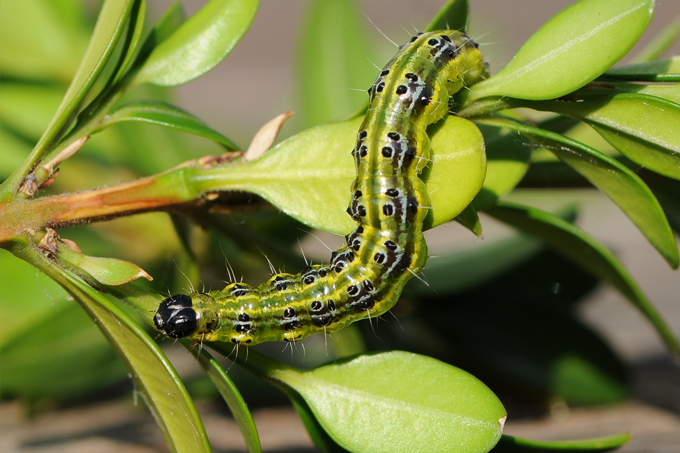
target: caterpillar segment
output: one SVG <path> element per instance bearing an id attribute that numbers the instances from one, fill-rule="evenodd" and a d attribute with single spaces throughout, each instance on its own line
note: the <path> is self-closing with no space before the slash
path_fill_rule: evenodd
<path id="1" fill-rule="evenodd" d="M 231 283 L 222 290 L 202 293 L 172 295 L 161 303 L 154 317 L 156 328 L 173 338 L 189 337 L 196 341 L 222 341 L 242 345 L 253 345 L 268 341 L 298 341 L 312 334 L 336 331 L 358 320 L 381 315 L 394 306 L 408 280 L 421 271 L 427 259 L 427 247 L 423 234 L 423 222 L 429 208 L 429 199 L 424 182 L 418 176 L 430 160 L 432 152 L 426 127 L 448 115 L 449 98 L 463 88 L 487 77 L 486 65 L 476 45 L 464 33 L 456 31 L 436 31 L 419 34 L 406 43 L 380 73 L 369 89 L 369 106 L 352 151 L 357 175 L 352 187 L 352 197 L 347 212 L 357 223 L 357 228 L 346 237 L 346 245 L 333 252 L 330 264 L 309 266 L 297 275 L 277 274 L 256 288 L 243 283 Z"/>

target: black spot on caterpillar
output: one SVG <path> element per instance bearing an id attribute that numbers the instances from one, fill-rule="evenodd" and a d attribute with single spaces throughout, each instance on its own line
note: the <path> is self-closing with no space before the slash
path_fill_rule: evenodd
<path id="1" fill-rule="evenodd" d="M 351 191 L 353 195 L 347 212 L 358 224 L 357 229 L 346 237 L 347 244 L 333 253 L 330 265 L 310 266 L 297 275 L 277 274 L 256 288 L 243 283 L 233 283 L 218 291 L 171 296 L 161 303 L 154 317 L 155 326 L 171 338 L 191 337 L 194 341 L 225 341 L 243 345 L 252 345 L 267 341 L 296 341 L 315 333 L 335 331 L 358 320 L 383 314 L 396 303 L 406 282 L 422 270 L 427 258 L 427 247 L 421 229 L 430 202 L 424 183 L 418 176 L 430 159 L 431 151 L 426 127 L 448 114 L 448 98 L 461 89 L 487 77 L 485 63 L 476 45 L 463 33 L 456 31 L 437 31 L 417 35 L 404 44 L 396 55 L 384 68 L 368 91 L 370 99 L 368 111 L 358 132 L 356 145 L 352 151 L 357 175 Z"/>

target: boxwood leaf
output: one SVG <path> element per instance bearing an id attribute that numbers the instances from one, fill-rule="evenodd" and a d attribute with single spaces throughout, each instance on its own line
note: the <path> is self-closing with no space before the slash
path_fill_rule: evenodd
<path id="1" fill-rule="evenodd" d="M 203 348 L 197 348 L 189 341 L 183 340 L 182 342 L 197 358 L 199 363 L 215 386 L 227 404 L 233 416 L 240 428 L 247 446 L 248 452 L 253 453 L 257 453 L 262 452 L 258 433 L 254 421 L 245 401 L 229 376 L 219 363 Z"/>
<path id="2" fill-rule="evenodd" d="M 164 86 L 174 86 L 188 82 L 211 70 L 226 57 L 245 34 L 253 20 L 259 4 L 258 0 L 212 0 L 154 48 L 137 73 L 132 85 L 146 82 Z"/>
<path id="3" fill-rule="evenodd" d="M 531 137 L 587 179 L 617 204 L 673 268 L 677 268 L 680 260 L 676 241 L 662 208 L 647 185 L 632 171 L 614 159 L 597 150 L 565 136 L 534 127 L 507 121 L 498 121 L 497 124 L 504 124 Z"/>
<path id="4" fill-rule="evenodd" d="M 320 126 L 304 131 L 274 147 L 261 158 L 250 162 L 197 170 L 187 169 L 197 190 L 244 190 L 260 195 L 286 213 L 312 227 L 341 234 L 349 234 L 357 225 L 346 213 L 350 198 L 351 185 L 356 176 L 351 150 L 355 146 L 356 132 L 362 119 L 357 119 Z M 428 227 L 433 227 L 450 220 L 460 213 L 475 196 L 482 184 L 485 172 L 485 160 L 483 138 L 476 126 L 467 120 L 451 116 L 431 130 L 434 163 L 431 169 L 423 173 L 430 195 L 432 209 L 425 222 Z"/>
<path id="5" fill-rule="evenodd" d="M 514 189 L 524 177 L 529 167 L 529 162 L 532 154 L 530 145 L 517 133 L 505 128 L 490 127 L 480 124 L 480 128 L 483 132 L 486 144 L 487 164 L 486 176 L 482 188 L 473 201 L 473 206 L 477 211 L 481 211 L 494 204 L 496 200 Z"/>
<path id="6" fill-rule="evenodd" d="M 652 17 L 654 8 L 654 0 L 619 0 L 615 2 L 608 0 L 583 0 L 570 6 L 545 23 L 522 47 L 509 63 L 494 76 L 474 86 L 468 101 L 490 96 L 507 96 L 515 98 L 537 100 L 556 98 L 572 92 L 598 77 L 626 54 L 640 38 Z"/>
<path id="7" fill-rule="evenodd" d="M 120 1 L 106 0 L 103 5 L 88 48 L 74 77 L 64 97 L 60 106 L 35 149 L 42 155 L 41 150 L 51 145 L 65 130 L 72 122 L 83 100 L 101 73 L 104 67 L 110 58 L 126 26 L 134 0 Z"/>
<path id="8" fill-rule="evenodd" d="M 268 374 L 270 378 L 291 387 L 300 394 L 325 430 L 339 445 L 350 451 L 392 452 L 397 451 L 446 451 L 454 449 L 459 452 L 487 452 L 496 444 L 501 435 L 506 415 L 505 409 L 495 395 L 482 383 L 466 372 L 432 358 L 400 351 L 366 354 L 311 370 L 304 371 L 288 368 L 273 369 Z"/>
<path id="9" fill-rule="evenodd" d="M 203 137 L 214 141 L 222 145 L 228 150 L 236 150 L 240 148 L 226 137 L 208 126 L 201 120 L 193 115 L 175 106 L 159 101 L 141 101 L 125 104 L 112 113 L 106 116 L 99 125 L 97 132 L 115 123 L 129 121 L 144 122 L 161 126 Z"/>
<path id="10" fill-rule="evenodd" d="M 648 169 L 672 178 L 680 179 L 680 105 L 651 95 L 633 93 L 580 99 L 576 102 L 546 102 L 540 104 L 540 108 L 550 110 L 580 119 L 588 123 L 613 146 L 628 158 Z"/>
<path id="11" fill-rule="evenodd" d="M 13 249 L 17 256 L 29 262 L 62 285 L 75 299 L 95 322 L 122 359 L 160 427 L 171 450 L 186 452 L 209 452 L 210 448 L 204 428 L 189 395 L 176 372 L 157 344 L 124 312 L 79 278 L 63 270 L 39 251 L 34 245 Z"/>
<path id="12" fill-rule="evenodd" d="M 601 78 L 605 79 L 627 80 L 634 81 L 675 82 L 680 81 L 680 56 L 667 59 L 645 63 L 641 63 L 613 68 L 605 72 Z"/>

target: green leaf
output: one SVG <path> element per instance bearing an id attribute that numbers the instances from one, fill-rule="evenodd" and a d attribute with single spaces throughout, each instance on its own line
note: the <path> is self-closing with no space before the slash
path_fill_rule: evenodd
<path id="1" fill-rule="evenodd" d="M 487 166 L 483 134 L 474 123 L 461 118 L 450 116 L 445 120 L 428 128 L 433 152 L 433 163 L 424 170 L 422 177 L 426 184 L 430 198 L 431 208 L 424 222 L 424 229 L 432 228 L 447 222 L 462 212 L 469 205 L 480 190 L 484 181 Z"/>
<path id="2" fill-rule="evenodd" d="M 364 25 L 364 20 L 355 1 L 317 0 L 309 3 L 307 16 L 302 29 L 299 44 L 298 73 L 302 123 L 306 127 L 322 124 L 351 113 L 366 104 L 368 97 L 365 91 L 375 79 L 376 68 L 369 62 L 376 60 L 371 52 L 372 43 L 368 38 Z M 362 87 L 361 91 L 354 90 Z"/>
<path id="3" fill-rule="evenodd" d="M 680 55 L 672 58 L 668 59 L 613 68 L 605 72 L 601 78 L 605 79 L 627 80 L 634 81 L 675 82 L 680 82 Z"/>
<path id="4" fill-rule="evenodd" d="M 189 451 L 194 452 L 211 451 L 203 426 L 190 397 L 174 369 L 159 347 L 130 317 L 91 287 L 78 278 L 64 271 L 46 257 L 34 245 L 22 246 L 18 245 L 11 250 L 18 256 L 34 265 L 63 286 L 76 300 L 99 327 L 126 365 L 132 377 L 159 425 L 172 451 Z"/>
<path id="5" fill-rule="evenodd" d="M 7 198 L 17 191 L 25 177 L 64 134 L 75 119 L 82 102 L 89 92 L 110 58 L 117 43 L 125 28 L 134 0 L 121 1 L 107 0 L 103 5 L 88 48 L 74 77 L 59 107 L 37 145 L 22 165 L 4 182 L 0 191 L 0 199 Z"/>
<path id="6" fill-rule="evenodd" d="M 554 451 L 564 453 L 572 453 L 598 452 L 609 451 L 620 447 L 629 442 L 631 437 L 629 433 L 623 433 L 605 437 L 575 440 L 557 441 L 540 441 L 530 440 L 512 436 L 503 435 L 497 445 L 492 451 L 494 453 L 518 453 L 549 452 Z"/>
<path id="7" fill-rule="evenodd" d="M 521 230 L 537 237 L 557 251 L 581 266 L 597 277 L 609 283 L 625 296 L 653 325 L 668 347 L 676 356 L 680 354 L 680 347 L 672 331 L 646 297 L 623 266 L 612 253 L 591 237 L 571 223 L 565 221 L 556 216 L 539 210 L 506 203 L 500 203 L 486 212 L 492 216 Z"/>
<path id="8" fill-rule="evenodd" d="M 55 140 L 59 138 L 71 124 L 77 113 L 81 103 L 92 87 L 110 58 L 126 26 L 134 0 L 121 1 L 111 0 L 106 0 L 103 5 L 88 48 L 60 106 L 36 148 L 39 153 L 46 148 L 53 145 Z"/>
<path id="9" fill-rule="evenodd" d="M 458 30 L 466 32 L 469 20 L 469 8 L 467 0 L 449 0 L 436 15 L 424 31 L 447 30 Z"/>
<path id="10" fill-rule="evenodd" d="M 197 78 L 214 68 L 231 52 L 247 31 L 255 16 L 259 2 L 255 0 L 212 0 L 154 48 L 139 70 L 132 84 L 149 83 L 165 86 L 181 85 Z"/>
<path id="11" fill-rule="evenodd" d="M 552 18 L 537 31 L 523 46 L 508 64 L 496 75 L 474 86 L 469 101 L 489 96 L 506 96 L 523 99 L 538 100 L 557 98 L 572 92 L 598 77 L 626 54 L 639 39 L 653 16 L 654 0 L 584 0 L 570 6 Z"/>
<path id="12" fill-rule="evenodd" d="M 84 272 L 100 283 L 109 286 L 119 286 L 140 278 L 152 279 L 150 275 L 137 265 L 128 261 L 113 258 L 89 256 L 71 249 L 63 244 L 56 255 L 57 260 L 62 264 L 65 264 Z"/>
<path id="13" fill-rule="evenodd" d="M 362 118 L 320 126 L 305 131 L 277 145 L 261 158 L 250 162 L 197 170 L 186 169 L 199 191 L 224 190 L 244 190 L 260 195 L 289 215 L 312 227 L 341 234 L 349 234 L 357 225 L 346 212 L 350 199 L 350 187 L 356 176 L 353 160 L 350 153 L 356 139 L 356 133 Z M 432 169 L 423 173 L 430 195 L 432 209 L 425 222 L 428 227 L 433 227 L 452 219 L 468 205 L 481 187 L 485 170 L 485 160 L 482 136 L 476 126 L 467 120 L 451 116 L 432 129 L 431 141 L 434 152 Z"/>
<path id="14" fill-rule="evenodd" d="M 300 417 L 310 437 L 315 445 L 324 451 L 330 453 L 347 453 L 347 450 L 338 445 L 326 432 L 323 427 L 316 418 L 312 410 L 300 394 L 291 389 L 286 387 L 285 392 L 290 399 L 293 406 Z"/>
<path id="15" fill-rule="evenodd" d="M 141 101 L 125 104 L 103 119 L 95 132 L 102 130 L 111 125 L 119 122 L 132 121 L 144 122 L 165 127 L 203 137 L 225 146 L 229 150 L 236 150 L 241 149 L 225 136 L 206 125 L 203 121 L 191 114 L 179 108 L 160 101 Z"/>
<path id="16" fill-rule="evenodd" d="M 495 395 L 482 383 L 466 372 L 432 358 L 399 351 L 377 354 L 367 354 L 309 371 L 281 368 L 270 371 L 269 377 L 290 386 L 302 396 L 328 434 L 341 446 L 350 451 L 446 451 L 454 448 L 460 452 L 485 452 L 490 450 L 499 439 L 506 416 L 505 410 Z"/>
<path id="17" fill-rule="evenodd" d="M 113 74 L 108 85 L 111 85 L 119 80 L 127 70 L 132 62 L 140 40 L 144 26 L 146 10 L 146 4 L 145 0 L 136 0 L 130 15 L 130 21 L 125 42 L 123 46 L 123 50 Z"/>
<path id="18" fill-rule="evenodd" d="M 672 178 L 680 179 L 680 136 L 676 127 L 680 122 L 680 105 L 651 96 L 642 94 L 620 94 L 612 97 L 589 99 L 585 99 L 581 102 L 566 102 L 552 103 L 555 111 L 581 119 L 589 124 L 613 146 L 628 158 L 648 169 Z"/>
<path id="19" fill-rule="evenodd" d="M 599 151 L 567 137 L 537 128 L 507 121 L 496 121 L 496 124 L 503 124 L 531 137 L 586 178 L 619 206 L 672 267 L 677 268 L 679 264 L 678 248 L 674 236 L 663 211 L 650 189 L 636 174 L 614 159 Z"/>
<path id="20" fill-rule="evenodd" d="M 525 143 L 520 135 L 505 128 L 489 127 L 482 124 L 480 127 L 484 135 L 486 145 L 487 163 L 486 176 L 481 190 L 474 200 L 473 205 L 477 211 L 481 211 L 494 204 L 496 200 L 513 190 L 526 174 L 531 156 L 531 147 Z"/>
<path id="21" fill-rule="evenodd" d="M 185 20 L 185 16 L 181 2 L 177 1 L 170 5 L 163 15 L 154 26 L 145 39 L 141 49 L 134 62 L 134 67 L 139 67 L 144 64 L 149 55 L 157 46 L 171 35 Z"/>
<path id="22" fill-rule="evenodd" d="M 215 386 L 227 404 L 233 416 L 240 428 L 247 446 L 248 452 L 253 453 L 257 453 L 261 452 L 261 447 L 257 430 L 251 414 L 243 398 L 231 379 L 219 363 L 209 354 L 202 348 L 197 348 L 188 341 L 184 341 L 185 346 L 197 357 L 199 363 Z"/>

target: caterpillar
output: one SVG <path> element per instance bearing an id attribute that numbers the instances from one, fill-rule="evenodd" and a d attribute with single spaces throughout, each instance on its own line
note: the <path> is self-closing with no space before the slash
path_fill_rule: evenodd
<path id="1" fill-rule="evenodd" d="M 408 280 L 421 271 L 427 258 L 427 247 L 423 234 L 423 221 L 429 209 L 429 199 L 424 182 L 418 176 L 431 158 L 430 140 L 426 132 L 426 127 L 448 115 L 450 97 L 459 90 L 487 77 L 487 68 L 477 45 L 460 31 L 434 31 L 413 36 L 383 69 L 369 89 L 369 107 L 357 134 L 356 145 L 352 151 L 357 175 L 351 190 L 352 196 L 347 212 L 359 226 L 346 237 L 346 245 L 333 252 L 330 264 L 309 266 L 297 275 L 283 273 L 275 275 L 256 288 L 243 283 L 231 283 L 222 290 L 204 293 L 174 295 L 162 301 L 154 317 L 155 327 L 171 338 L 189 337 L 195 341 L 228 341 L 238 345 L 253 345 L 268 341 L 297 341 L 312 334 L 336 331 L 358 320 L 381 315 L 393 307 Z"/>

